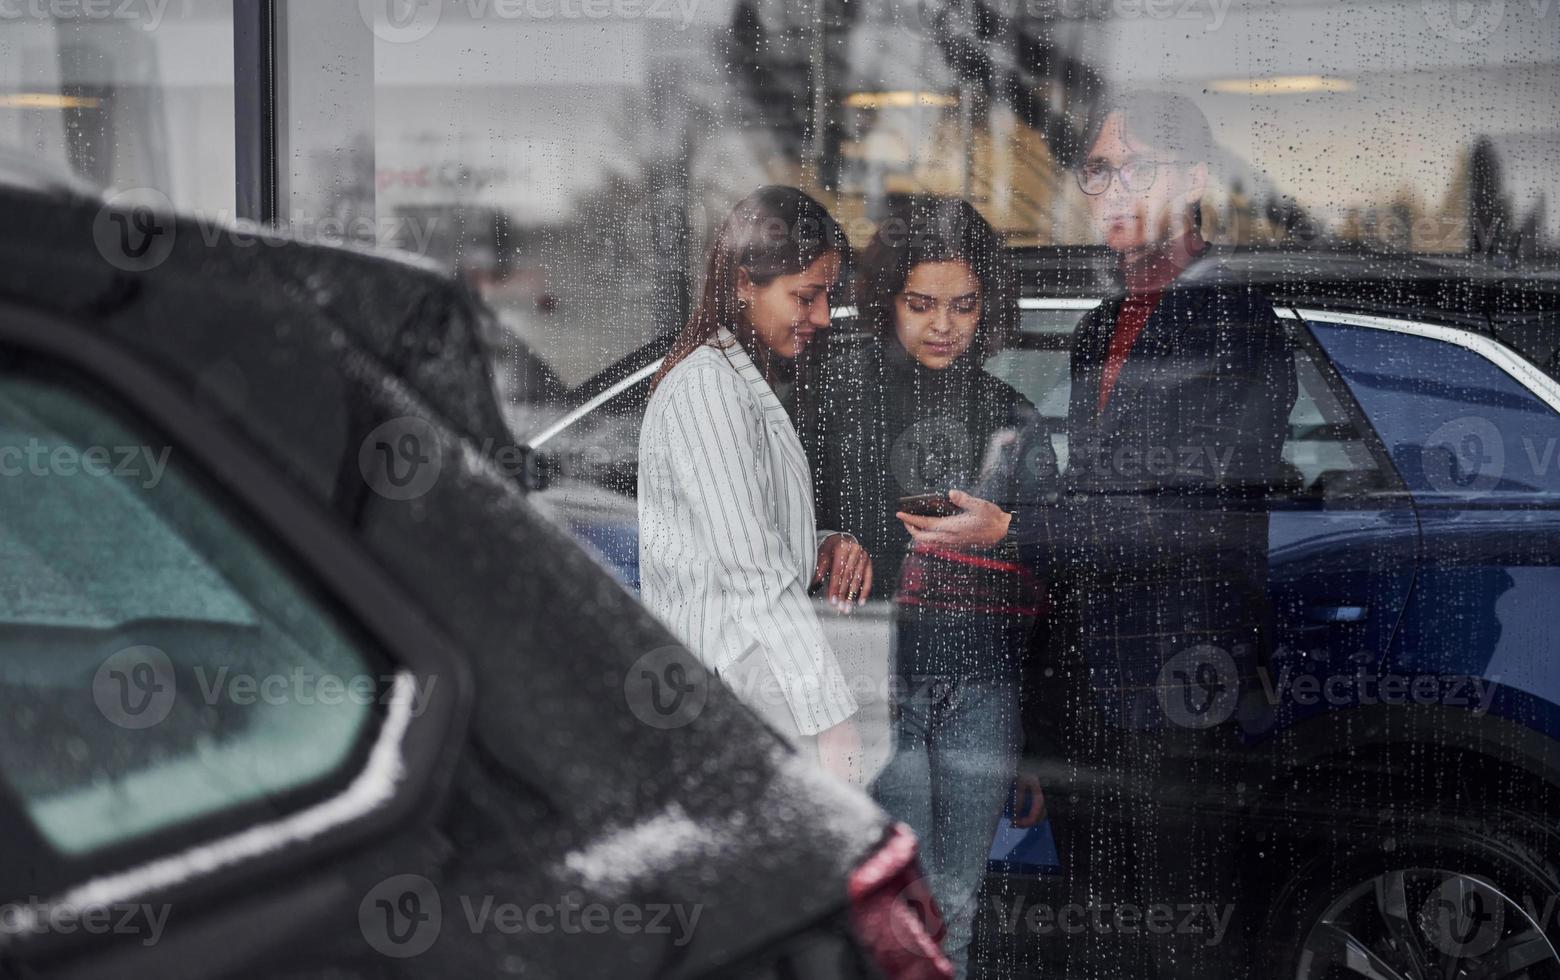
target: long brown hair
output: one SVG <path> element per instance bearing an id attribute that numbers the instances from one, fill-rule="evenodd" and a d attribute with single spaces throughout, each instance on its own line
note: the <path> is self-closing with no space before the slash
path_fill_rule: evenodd
<path id="1" fill-rule="evenodd" d="M 823 256 L 832 252 L 839 254 L 843 266 L 849 259 L 849 244 L 840 226 L 821 204 L 796 187 L 767 184 L 738 203 L 720 227 L 707 258 L 701 296 L 652 381 L 652 392 L 677 364 L 711 339 L 723 327 L 728 328 L 768 375 L 768 356 L 739 307 L 737 292 L 740 270 L 745 270 L 753 285 L 764 286 L 781 276 L 800 274 Z"/>

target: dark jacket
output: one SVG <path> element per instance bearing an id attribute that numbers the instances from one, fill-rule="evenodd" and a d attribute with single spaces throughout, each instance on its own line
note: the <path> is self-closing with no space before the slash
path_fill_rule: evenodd
<path id="1" fill-rule="evenodd" d="M 928 370 L 916 363 L 896 340 L 872 336 L 834 335 L 818 370 L 808 376 L 799 426 L 813 466 L 819 526 L 855 533 L 874 561 L 874 595 L 894 595 L 912 538 L 895 517 L 902 496 L 961 489 L 1011 510 L 1056 489 L 1056 464 L 1047 441 L 1043 458 L 1020 459 L 1017 437 L 1038 427 L 1039 415 L 1025 396 L 964 357 L 943 371 Z M 977 582 L 972 587 L 1010 589 L 1015 583 Z"/>
<path id="2" fill-rule="evenodd" d="M 1232 665 L 1246 677 L 1257 661 L 1266 619 L 1267 538 L 1266 491 L 1276 478 L 1296 389 L 1291 344 L 1263 291 L 1238 282 L 1218 265 L 1194 279 L 1180 278 L 1165 291 L 1129 354 L 1104 412 L 1097 410 L 1100 380 L 1123 297 L 1109 299 L 1079 323 L 1072 352 L 1067 464 L 1060 498 L 1021 515 L 1021 552 L 1039 571 L 1062 571 L 1076 598 L 1080 645 L 1094 688 L 1121 710 L 1146 721 L 1159 709 L 1143 700 L 1170 658 L 1193 647 L 1212 646 L 1229 654 L 1215 663 L 1221 674 Z"/>

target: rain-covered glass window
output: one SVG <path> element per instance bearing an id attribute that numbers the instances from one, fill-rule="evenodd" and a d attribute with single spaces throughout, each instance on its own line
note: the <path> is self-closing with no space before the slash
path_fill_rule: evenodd
<path id="1" fill-rule="evenodd" d="M 1560 645 L 1549 617 L 1560 590 L 1560 208 L 1560 4 L 1550 0 L 187 0 L 79 4 L 0 0 L 0 164 L 39 184 L 59 176 L 162 195 L 180 208 L 225 217 L 243 208 L 248 146 L 271 154 L 273 220 L 306 240 L 349 241 L 437 263 L 492 310 L 421 346 L 400 335 L 379 364 L 476 337 L 492 376 L 439 365 L 437 388 L 495 392 L 512 444 L 466 447 L 599 563 L 601 594 L 631 595 L 793 749 L 914 833 L 940 954 L 899 937 L 933 974 L 966 978 L 1560 979 Z M 657 693 L 682 704 L 688 666 L 659 644 Z M 234 57 L 247 50 L 274 70 L 257 90 Z M 494 590 L 519 580 L 496 562 Z M 459 519 L 430 506 L 416 522 Z M 327 269 L 308 288 L 329 297 Z"/>
<path id="2" fill-rule="evenodd" d="M 142 198 L 231 219 L 235 214 L 233 0 L 116 0 L 112 3 L 19 1 L 0 4 L 0 166 L 9 181 L 44 187 L 73 180 L 76 185 L 140 191 Z"/>
<path id="3" fill-rule="evenodd" d="M 374 200 L 399 242 L 455 264 L 499 314 L 494 360 L 535 503 L 563 524 L 770 722 L 914 830 L 959 976 L 1545 977 L 1558 975 L 1551 832 L 1560 676 L 1544 611 L 1560 590 L 1558 212 L 1560 10 L 1538 0 L 1075 0 L 494 2 L 415 5 L 375 20 Z M 752 237 L 765 216 L 790 222 L 791 251 Z M 721 543 L 744 534 L 770 542 L 755 552 Z M 726 376 L 707 357 L 725 339 Z"/>

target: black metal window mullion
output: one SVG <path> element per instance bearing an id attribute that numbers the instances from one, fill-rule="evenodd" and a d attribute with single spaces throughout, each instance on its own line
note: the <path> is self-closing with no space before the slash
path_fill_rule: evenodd
<path id="1" fill-rule="evenodd" d="M 272 225 L 278 220 L 278 185 L 276 123 L 276 0 L 234 0 L 235 79 L 236 203 L 238 217 Z"/>

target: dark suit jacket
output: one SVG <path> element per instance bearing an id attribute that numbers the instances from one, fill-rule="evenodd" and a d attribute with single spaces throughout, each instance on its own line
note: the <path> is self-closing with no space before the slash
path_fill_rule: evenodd
<path id="1" fill-rule="evenodd" d="M 1097 410 L 1101 376 L 1123 297 L 1109 299 L 1083 320 L 1073 338 L 1067 462 L 1058 499 L 1022 515 L 1021 552 L 1043 572 L 1059 573 L 1071 583 L 1076 603 L 1079 646 L 1092 686 L 1106 709 L 1135 727 L 1162 723 L 1160 685 L 1168 662 L 1188 649 L 1214 647 L 1228 656 L 1213 655 L 1222 674 L 1232 667 L 1245 679 L 1257 661 L 1267 612 L 1267 490 L 1275 481 L 1296 389 L 1291 346 L 1266 294 L 1206 265 L 1196 281 L 1178 280 L 1165 291 L 1129 354 L 1104 413 Z"/>

